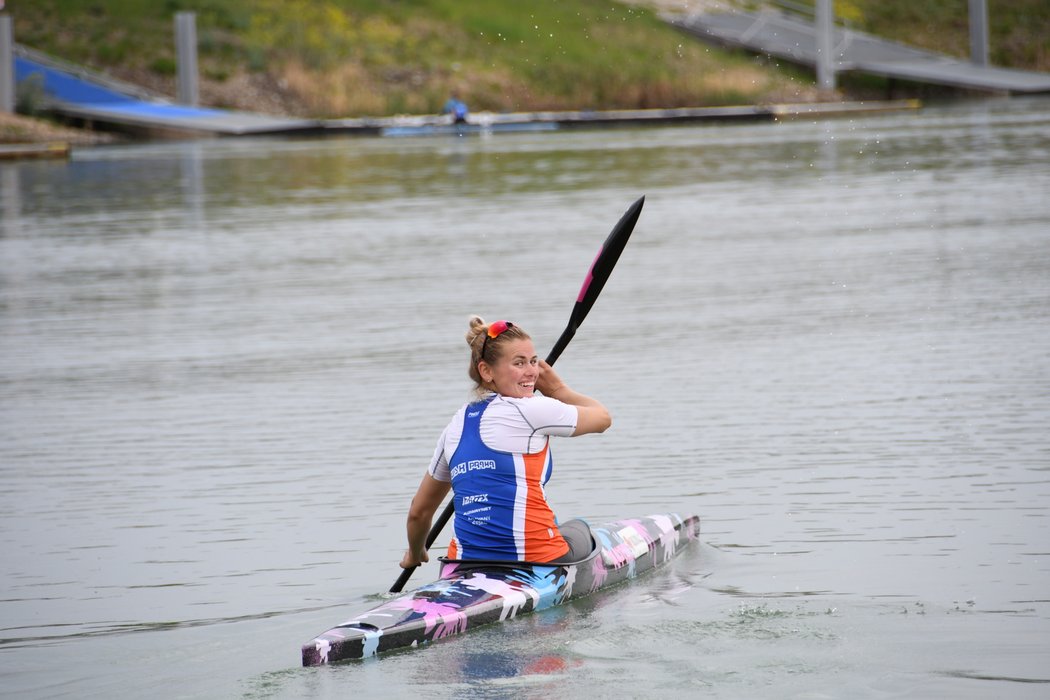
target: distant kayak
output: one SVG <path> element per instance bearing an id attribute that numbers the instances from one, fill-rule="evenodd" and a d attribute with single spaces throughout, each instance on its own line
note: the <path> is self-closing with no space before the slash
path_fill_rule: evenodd
<path id="1" fill-rule="evenodd" d="M 664 514 L 612 522 L 591 529 L 594 548 L 584 560 L 568 564 L 540 564 L 521 562 L 442 561 L 440 579 L 390 600 L 323 633 L 301 648 L 303 666 L 321 665 L 349 659 L 365 658 L 400 648 L 413 647 L 452 636 L 489 623 L 511 619 L 522 613 L 542 610 L 623 582 L 669 561 L 699 534 L 699 517 Z"/>
<path id="2" fill-rule="evenodd" d="M 462 123 L 440 124 L 399 125 L 383 127 L 380 131 L 380 135 L 397 137 L 410 136 L 437 136 L 446 135 L 459 136 L 492 133 L 553 131 L 558 129 L 559 125 L 555 122 L 495 122 L 493 123 Z"/>

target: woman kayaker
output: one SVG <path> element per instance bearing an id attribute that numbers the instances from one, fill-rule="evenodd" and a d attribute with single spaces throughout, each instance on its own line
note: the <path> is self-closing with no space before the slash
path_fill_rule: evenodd
<path id="1" fill-rule="evenodd" d="M 430 560 L 424 543 L 434 515 L 450 488 L 454 491 L 455 535 L 449 549 L 448 558 L 538 562 L 577 561 L 591 551 L 590 529 L 581 520 L 570 520 L 559 526 L 542 490 L 553 469 L 548 442 L 551 436 L 567 437 L 604 432 L 611 424 L 611 416 L 601 402 L 572 390 L 551 366 L 537 357 L 531 337 L 520 327 L 506 320 L 487 324 L 474 315 L 465 338 L 472 351 L 468 373 L 475 384 L 475 398 L 458 411 L 442 433 L 433 458 L 412 501 L 407 520 L 408 546 L 400 565 L 407 569 Z"/>

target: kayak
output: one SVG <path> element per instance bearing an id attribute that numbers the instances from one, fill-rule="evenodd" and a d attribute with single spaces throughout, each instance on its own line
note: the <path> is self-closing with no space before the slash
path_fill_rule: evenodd
<path id="1" fill-rule="evenodd" d="M 381 129 L 380 134 L 389 137 L 450 135 L 461 136 L 476 134 L 553 131 L 558 129 L 558 124 L 550 122 L 497 122 L 491 123 L 420 124 L 413 124 L 386 126 Z"/>
<path id="2" fill-rule="evenodd" d="M 454 560 L 442 559 L 440 579 L 392 599 L 327 631 L 302 647 L 302 665 L 315 666 L 344 660 L 365 658 L 400 648 L 420 646 L 489 623 L 511 619 L 522 613 L 542 610 L 620 583 L 665 563 L 681 551 L 683 543 L 698 538 L 699 519 L 696 515 L 683 518 L 676 514 L 664 514 L 611 522 L 592 529 L 593 550 L 580 562 L 561 564 Z"/>
<path id="3" fill-rule="evenodd" d="M 302 647 L 302 664 L 312 666 L 369 657 L 397 649 L 420 646 L 493 622 L 508 620 L 527 612 L 542 610 L 617 584 L 667 563 L 700 533 L 698 516 L 681 517 L 672 513 L 617 521 L 591 528 L 593 549 L 582 561 L 564 564 L 517 562 L 473 561 L 441 559 L 440 579 L 402 594 L 321 634 Z"/>

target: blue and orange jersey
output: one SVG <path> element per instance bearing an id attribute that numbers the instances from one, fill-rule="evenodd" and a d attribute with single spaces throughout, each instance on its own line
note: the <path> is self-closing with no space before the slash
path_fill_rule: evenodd
<path id="1" fill-rule="evenodd" d="M 466 406 L 461 438 L 448 464 L 454 493 L 456 540 L 448 555 L 453 558 L 543 562 L 556 559 L 568 552 L 568 545 L 559 532 L 555 515 L 548 505 L 543 488 L 553 472 L 548 437 L 544 436 L 543 449 L 534 453 L 503 452 L 489 447 L 481 438 L 481 420 L 492 398 Z"/>

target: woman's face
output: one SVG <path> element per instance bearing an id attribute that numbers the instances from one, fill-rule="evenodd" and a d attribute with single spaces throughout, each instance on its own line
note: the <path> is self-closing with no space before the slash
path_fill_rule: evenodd
<path id="1" fill-rule="evenodd" d="M 539 360 L 535 352 L 533 342 L 529 339 L 516 339 L 503 344 L 501 356 L 492 364 L 483 361 L 478 364 L 479 373 L 489 388 L 493 388 L 500 394 L 507 397 L 522 398 L 533 396 L 536 380 L 539 374 Z"/>

